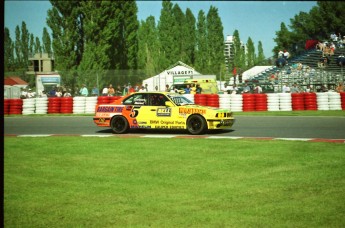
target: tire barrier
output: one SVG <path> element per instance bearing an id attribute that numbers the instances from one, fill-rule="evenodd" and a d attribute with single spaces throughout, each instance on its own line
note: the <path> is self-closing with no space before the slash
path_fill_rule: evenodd
<path id="1" fill-rule="evenodd" d="M 270 111 L 280 111 L 279 102 L 280 104 L 279 99 L 279 94 L 275 93 L 270 93 L 272 94 L 267 94 L 267 110 Z"/>
<path id="2" fill-rule="evenodd" d="M 195 94 L 194 97 L 194 103 L 198 105 L 207 106 L 207 94 Z"/>
<path id="3" fill-rule="evenodd" d="M 318 110 L 317 103 L 317 97 L 315 93 L 303 93 L 304 99 L 304 104 L 305 110 L 316 110 L 314 111 Z"/>
<path id="4" fill-rule="evenodd" d="M 219 95 L 217 94 L 206 94 L 206 106 L 215 107 L 219 108 Z"/>
<path id="5" fill-rule="evenodd" d="M 9 114 L 10 104 L 10 99 L 4 99 L 4 114 L 8 114 L 7 115 Z"/>
<path id="6" fill-rule="evenodd" d="M 266 111 L 268 110 L 267 103 L 268 105 L 267 100 L 267 94 L 254 94 L 255 102 L 255 111 Z"/>
<path id="7" fill-rule="evenodd" d="M 340 92 L 341 100 L 341 106 L 342 110 L 345 110 L 345 92 Z"/>
<path id="8" fill-rule="evenodd" d="M 64 97 L 60 98 L 61 100 L 60 113 L 68 114 L 69 113 L 73 113 L 73 97 Z"/>
<path id="9" fill-rule="evenodd" d="M 22 113 L 23 100 L 21 99 L 10 99 L 9 112 L 10 115 L 21 115 Z"/>
<path id="10" fill-rule="evenodd" d="M 302 93 L 293 93 L 292 92 L 291 97 L 292 110 L 297 111 L 303 110 L 305 109 L 304 105 L 305 107 L 304 98 L 304 94 Z"/>
<path id="11" fill-rule="evenodd" d="M 194 94 L 184 94 L 184 96 L 198 105 L 217 107 L 235 112 L 262 111 L 290 111 L 313 110 L 345 110 L 345 92 L 320 92 L 316 93 L 279 93 L 257 94 Z M 120 96 L 109 97 L 107 96 L 101 96 L 97 97 L 65 97 L 61 98 L 57 97 L 26 99 L 4 99 L 4 115 L 19 115 L 42 114 L 56 114 L 60 113 L 65 114 L 71 113 L 76 114 L 94 114 L 96 105 L 99 104 L 108 104 L 122 97 Z"/>

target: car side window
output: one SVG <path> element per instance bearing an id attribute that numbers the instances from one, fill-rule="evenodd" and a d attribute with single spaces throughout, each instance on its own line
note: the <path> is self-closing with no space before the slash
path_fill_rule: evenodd
<path id="1" fill-rule="evenodd" d="M 165 106 L 165 101 L 169 100 L 162 94 L 150 94 L 149 99 L 149 105 L 152 106 Z"/>
<path id="2" fill-rule="evenodd" d="M 134 95 L 130 97 L 123 101 L 123 104 L 126 105 L 148 105 L 148 103 L 147 94 L 134 94 Z"/>

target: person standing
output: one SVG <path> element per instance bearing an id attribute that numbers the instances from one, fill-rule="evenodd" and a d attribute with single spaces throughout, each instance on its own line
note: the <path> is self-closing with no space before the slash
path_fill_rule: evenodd
<path id="1" fill-rule="evenodd" d="M 198 83 L 196 86 L 196 94 L 201 94 L 202 93 L 202 89 Z"/>
<path id="2" fill-rule="evenodd" d="M 92 90 L 92 91 L 91 95 L 94 96 L 98 96 L 99 95 L 99 91 L 96 85 L 95 85 Z"/>
<path id="3" fill-rule="evenodd" d="M 88 89 L 87 89 L 85 84 L 83 84 L 82 87 L 79 92 L 81 96 L 83 96 L 87 97 L 88 95 Z"/>
<path id="4" fill-rule="evenodd" d="M 115 90 L 112 85 L 113 84 L 110 84 L 108 90 L 108 96 L 115 96 Z"/>
<path id="5" fill-rule="evenodd" d="M 186 94 L 190 94 L 190 85 L 188 84 L 187 84 L 185 89 L 184 87 L 184 93 Z"/>

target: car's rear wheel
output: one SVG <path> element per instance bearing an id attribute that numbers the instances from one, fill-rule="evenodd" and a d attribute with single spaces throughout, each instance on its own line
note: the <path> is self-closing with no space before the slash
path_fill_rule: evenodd
<path id="1" fill-rule="evenodd" d="M 189 133 L 194 135 L 203 134 L 207 129 L 207 124 L 205 120 L 202 116 L 198 115 L 193 115 L 189 117 L 187 121 L 187 129 Z"/>
<path id="2" fill-rule="evenodd" d="M 121 116 L 115 116 L 111 121 L 111 128 L 114 133 L 118 134 L 122 134 L 127 132 L 129 128 L 129 126 L 128 122 L 125 117 Z"/>

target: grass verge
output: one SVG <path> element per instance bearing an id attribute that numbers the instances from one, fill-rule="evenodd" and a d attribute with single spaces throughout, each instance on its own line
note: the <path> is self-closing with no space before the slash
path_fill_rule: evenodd
<path id="1" fill-rule="evenodd" d="M 343 144 L 317 143 L 282 141 L 235 140 L 223 139 L 177 139 L 107 138 L 55 137 L 29 138 L 5 137 L 4 170 L 4 217 L 5 227 L 186 227 L 338 227 L 345 225 L 345 157 Z"/>

